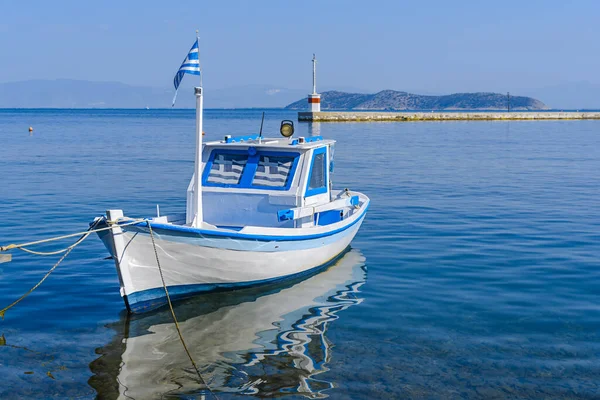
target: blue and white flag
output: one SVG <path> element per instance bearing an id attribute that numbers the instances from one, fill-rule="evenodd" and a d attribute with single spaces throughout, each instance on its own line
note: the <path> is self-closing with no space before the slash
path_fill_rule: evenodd
<path id="1" fill-rule="evenodd" d="M 201 73 L 199 59 L 199 53 L 198 40 L 197 38 L 192 47 L 180 67 L 174 78 L 174 85 L 176 90 L 172 106 L 174 106 L 177 95 L 177 91 L 180 84 L 185 74 L 200 75 Z"/>

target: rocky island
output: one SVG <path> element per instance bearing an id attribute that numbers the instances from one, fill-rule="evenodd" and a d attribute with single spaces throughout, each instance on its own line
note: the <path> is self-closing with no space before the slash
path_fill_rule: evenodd
<path id="1" fill-rule="evenodd" d="M 492 93 L 459 93 L 439 96 L 419 95 L 400 91 L 384 90 L 374 94 L 349 93 L 337 91 L 326 91 L 321 94 L 321 110 L 379 110 L 392 111 L 409 110 L 420 111 L 443 110 L 506 110 L 508 105 L 508 98 L 506 94 Z M 545 110 L 549 108 L 542 102 L 533 98 L 521 96 L 510 96 L 510 109 L 518 111 Z M 293 110 L 307 110 L 306 97 L 284 107 Z"/>

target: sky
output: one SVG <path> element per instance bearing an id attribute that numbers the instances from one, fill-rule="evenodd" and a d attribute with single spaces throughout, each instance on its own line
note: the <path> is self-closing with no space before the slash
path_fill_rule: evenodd
<path id="1" fill-rule="evenodd" d="M 482 91 L 514 92 L 572 82 L 600 83 L 600 2 L 596 1 L 401 1 L 353 0 L 258 1 L 157 1 L 151 0 L 55 1 L 0 0 L 0 82 L 62 78 L 101 81 L 115 81 L 141 86 L 170 87 L 174 75 L 194 40 L 196 28 L 200 36 L 200 53 L 205 87 L 220 88 L 254 84 L 263 84 L 295 89 L 310 89 L 312 76 L 311 57 L 315 52 L 318 60 L 317 84 L 319 88 L 349 88 L 373 92 L 384 89 L 403 90 L 427 94 Z"/>

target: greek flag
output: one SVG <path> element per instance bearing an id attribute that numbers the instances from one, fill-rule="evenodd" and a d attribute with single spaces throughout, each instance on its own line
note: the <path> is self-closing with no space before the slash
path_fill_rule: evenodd
<path id="1" fill-rule="evenodd" d="M 197 38 L 192 47 L 180 67 L 174 78 L 174 85 L 176 90 L 172 106 L 174 106 L 177 95 L 177 91 L 180 84 L 185 74 L 200 75 L 201 71 L 200 72 L 199 53 L 198 40 Z"/>

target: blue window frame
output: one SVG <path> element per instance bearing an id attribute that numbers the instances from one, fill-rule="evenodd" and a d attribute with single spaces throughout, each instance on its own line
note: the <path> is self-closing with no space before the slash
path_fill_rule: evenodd
<path id="1" fill-rule="evenodd" d="M 289 190 L 293 181 L 299 158 L 299 153 L 291 152 L 258 151 L 252 147 L 247 150 L 221 149 L 213 149 L 203 172 L 203 185 L 213 187 L 279 190 Z"/>
<path id="2" fill-rule="evenodd" d="M 325 193 L 327 193 L 328 189 L 327 187 L 328 183 L 327 156 L 327 147 L 321 147 L 314 150 L 311 162 L 306 190 L 304 196 L 307 197 Z"/>

